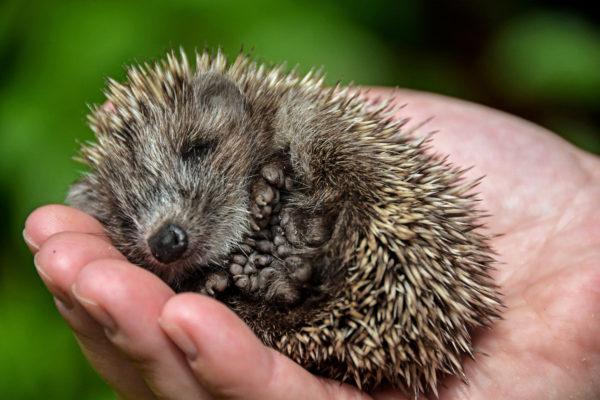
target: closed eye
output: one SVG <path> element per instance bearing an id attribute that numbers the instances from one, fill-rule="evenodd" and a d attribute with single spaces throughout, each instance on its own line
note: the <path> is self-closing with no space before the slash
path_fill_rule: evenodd
<path id="1" fill-rule="evenodd" d="M 217 143 L 213 140 L 204 140 L 202 141 L 198 141 L 191 143 L 183 148 L 181 154 L 182 159 L 187 162 L 191 162 L 195 161 L 200 160 L 205 157 L 213 151 L 216 147 Z"/>

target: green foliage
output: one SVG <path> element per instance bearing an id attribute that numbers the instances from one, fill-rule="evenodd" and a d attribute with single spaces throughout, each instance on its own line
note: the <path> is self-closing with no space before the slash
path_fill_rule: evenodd
<path id="1" fill-rule="evenodd" d="M 221 46 L 232 57 L 241 47 L 265 61 L 301 65 L 301 70 L 320 65 L 327 71 L 330 84 L 339 80 L 367 85 L 401 86 L 465 97 L 535 119 L 587 149 L 599 152 L 598 119 L 600 87 L 600 39 L 597 27 L 572 10 L 548 12 L 527 7 L 526 2 L 508 1 L 492 10 L 480 2 L 466 2 L 460 7 L 453 2 L 389 1 L 359 2 L 274 0 L 209 2 L 188 0 L 135 2 L 11 1 L 0 2 L 0 221 L 0 370 L 0 394 L 7 399 L 110 399 L 113 395 L 86 364 L 71 334 L 57 315 L 49 295 L 39 281 L 21 238 L 24 220 L 34 207 L 51 202 L 62 202 L 69 184 L 75 179 L 81 167 L 72 161 L 79 142 L 92 138 L 85 124 L 86 104 L 102 102 L 105 77 L 123 78 L 123 65 L 160 57 L 168 50 L 182 46 L 187 49 Z"/>
<path id="2" fill-rule="evenodd" d="M 521 101 L 552 101 L 556 103 L 570 102 L 578 105 L 599 104 L 600 100 L 600 31 L 580 19 L 568 15 L 553 13 L 537 13 L 532 15 L 525 15 L 510 22 L 501 32 L 491 49 L 491 60 L 493 64 L 490 70 L 499 87 L 511 98 Z"/>

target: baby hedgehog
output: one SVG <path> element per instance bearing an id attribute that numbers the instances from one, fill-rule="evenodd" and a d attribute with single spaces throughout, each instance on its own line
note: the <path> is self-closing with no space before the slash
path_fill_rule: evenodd
<path id="1" fill-rule="evenodd" d="M 83 145 L 80 157 L 91 169 L 69 190 L 68 203 L 98 218 L 116 247 L 133 262 L 157 274 L 176 291 L 198 291 L 215 297 L 235 311 L 265 344 L 275 348 L 316 374 L 347 382 L 369 391 L 385 381 L 417 397 L 419 393 L 434 391 L 442 374 L 464 376 L 460 361 L 465 355 L 474 356 L 470 335 L 472 328 L 489 325 L 499 314 L 501 303 L 497 289 L 489 274 L 493 260 L 488 238 L 480 233 L 472 182 L 463 182 L 462 171 L 449 165 L 444 159 L 426 152 L 426 144 L 401 131 L 402 122 L 393 120 L 389 104 L 366 103 L 354 87 L 323 87 L 323 77 L 310 73 L 303 77 L 259 64 L 242 55 L 229 64 L 221 52 L 196 54 L 196 69 L 191 68 L 183 51 L 179 58 L 170 53 L 164 62 L 129 68 L 126 84 L 109 80 L 106 104 L 93 110 L 89 120 L 98 141 Z"/>

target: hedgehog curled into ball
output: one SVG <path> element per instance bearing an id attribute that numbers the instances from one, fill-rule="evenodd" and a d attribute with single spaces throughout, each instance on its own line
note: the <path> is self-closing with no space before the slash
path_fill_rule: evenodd
<path id="1" fill-rule="evenodd" d="M 108 82 L 107 98 L 109 106 L 94 108 L 89 121 L 98 141 L 82 146 L 80 158 L 91 168 L 70 190 L 68 202 L 101 220 L 115 246 L 133 262 L 151 270 L 178 291 L 191 290 L 214 296 L 228 305 L 252 328 L 259 338 L 313 372 L 369 390 L 386 382 L 413 394 L 435 390 L 442 374 L 464 376 L 460 360 L 474 352 L 470 337 L 472 329 L 492 323 L 501 307 L 498 291 L 489 273 L 494 261 L 488 239 L 478 229 L 481 212 L 476 209 L 472 183 L 462 181 L 462 171 L 425 151 L 424 145 L 401 131 L 401 123 L 393 120 L 387 105 L 366 104 L 351 87 L 324 87 L 322 78 L 311 73 L 303 77 L 253 62 L 242 54 L 230 65 L 221 53 L 205 53 L 197 54 L 195 68 L 191 68 L 184 54 L 150 66 L 129 68 L 127 83 Z"/>

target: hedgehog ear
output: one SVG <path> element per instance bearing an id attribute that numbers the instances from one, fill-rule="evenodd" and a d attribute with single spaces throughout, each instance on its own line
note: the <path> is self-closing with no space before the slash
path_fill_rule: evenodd
<path id="1" fill-rule="evenodd" d="M 234 120 L 242 117 L 247 111 L 247 103 L 246 98 L 236 83 L 221 74 L 213 73 L 207 73 L 200 75 L 197 79 L 196 94 L 200 107 L 204 110 L 210 113 L 221 113 L 230 116 Z"/>

